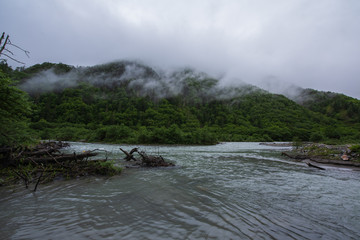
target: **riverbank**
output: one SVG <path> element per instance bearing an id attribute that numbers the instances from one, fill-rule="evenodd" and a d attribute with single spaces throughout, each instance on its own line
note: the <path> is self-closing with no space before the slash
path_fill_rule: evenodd
<path id="1" fill-rule="evenodd" d="M 330 145 L 322 144 L 311 143 L 300 146 L 293 147 L 291 151 L 282 152 L 282 155 L 290 158 L 296 160 L 301 161 L 306 163 L 310 166 L 315 163 L 337 166 L 345 167 L 358 168 L 360 169 L 360 160 L 359 145 Z"/>

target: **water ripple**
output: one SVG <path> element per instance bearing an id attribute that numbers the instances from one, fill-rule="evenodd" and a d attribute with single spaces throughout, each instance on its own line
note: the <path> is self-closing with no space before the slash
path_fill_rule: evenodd
<path id="1" fill-rule="evenodd" d="M 131 169 L 116 177 L 110 178 L 89 178 L 60 182 L 41 186 L 35 194 L 21 188 L 12 191 L 8 189 L 0 189 L 0 207 L 2 215 L 0 222 L 0 231 L 3 239 L 206 239 L 360 239 L 360 197 L 359 188 L 360 172 L 331 169 L 320 171 L 308 168 L 300 163 L 284 161 L 281 157 L 278 149 L 253 143 L 226 143 L 215 146 L 165 146 L 152 148 L 182 167 L 169 169 Z M 113 157 L 119 154 L 117 145 L 90 145 L 82 143 L 73 147 L 74 149 L 101 148 L 114 150 Z M 152 146 L 143 146 L 150 150 Z"/>

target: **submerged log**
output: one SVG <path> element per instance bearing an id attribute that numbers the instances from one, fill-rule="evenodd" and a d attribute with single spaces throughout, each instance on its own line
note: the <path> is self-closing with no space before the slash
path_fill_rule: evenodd
<path id="1" fill-rule="evenodd" d="M 313 164 L 309 162 L 306 162 L 306 164 L 310 167 L 316 168 L 321 170 L 325 170 L 326 169 L 319 166 Z"/>
<path id="2" fill-rule="evenodd" d="M 348 161 L 339 160 L 325 159 L 317 157 L 310 157 L 309 159 L 312 161 L 319 163 L 329 164 L 340 165 L 347 166 L 360 167 L 360 162 Z"/>
<path id="3" fill-rule="evenodd" d="M 148 167 L 163 167 L 174 166 L 174 164 L 170 162 L 166 162 L 163 158 L 162 156 L 156 156 L 148 155 L 144 152 L 138 152 L 141 157 L 142 161 L 142 165 Z"/>
<path id="4" fill-rule="evenodd" d="M 165 161 L 165 159 L 161 156 L 148 155 L 143 151 L 139 151 L 138 148 L 134 148 L 129 152 L 126 151 L 121 148 L 119 149 L 126 155 L 124 159 L 127 161 L 134 160 L 136 165 L 144 167 L 162 167 L 175 166 L 175 164 L 170 162 Z M 140 155 L 140 159 L 136 159 L 133 154 L 135 153 L 137 153 Z"/>
<path id="5" fill-rule="evenodd" d="M 290 154 L 286 152 L 282 152 L 282 155 L 288 157 L 292 159 L 301 161 L 304 160 L 310 160 L 317 163 L 329 164 L 346 166 L 355 167 L 360 167 L 360 162 L 339 160 L 333 159 L 328 159 L 323 157 L 325 156 L 307 155 L 296 155 Z"/>

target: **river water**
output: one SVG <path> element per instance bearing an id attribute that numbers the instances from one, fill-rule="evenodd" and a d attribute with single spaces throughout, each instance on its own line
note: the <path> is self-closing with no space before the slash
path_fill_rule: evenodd
<path id="1" fill-rule="evenodd" d="M 142 150 L 160 155 L 176 163 L 177 167 L 150 169 L 125 169 L 121 175 L 109 178 L 91 177 L 74 180 L 61 181 L 39 186 L 36 194 L 21 187 L 15 188 L 0 188 L 0 239 L 7 239 L 360 239 L 360 171 L 329 167 L 324 171 L 308 167 L 304 164 L 283 159 L 280 155 L 284 148 L 260 145 L 256 143 L 223 143 L 215 146 L 139 146 Z M 117 145 L 73 143 L 71 151 L 79 151 L 100 148 L 111 152 L 108 157 L 116 159 L 123 157 Z M 120 147 L 130 150 L 134 146 L 124 145 Z"/>

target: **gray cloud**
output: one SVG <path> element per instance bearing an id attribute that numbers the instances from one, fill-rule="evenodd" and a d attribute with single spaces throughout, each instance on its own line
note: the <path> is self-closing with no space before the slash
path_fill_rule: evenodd
<path id="1" fill-rule="evenodd" d="M 169 68 L 191 66 L 214 75 L 222 74 L 224 83 L 233 83 L 236 79 L 253 84 L 259 84 L 270 78 L 280 80 L 274 85 L 269 85 L 269 90 L 284 82 L 302 87 L 330 91 L 341 92 L 360 99 L 360 67 L 360 29 L 357 25 L 360 21 L 360 0 L 276 0 L 272 1 L 260 0 L 201 0 L 195 1 L 135 0 L 109 1 L 93 0 L 55 1 L 37 0 L 32 1 L 20 0 L 3 0 L 0 13 L 1 30 L 10 34 L 14 42 L 31 51 L 31 59 L 21 59 L 29 65 L 46 61 L 59 62 L 75 65 L 92 65 L 122 59 L 138 59 L 161 68 Z"/>

